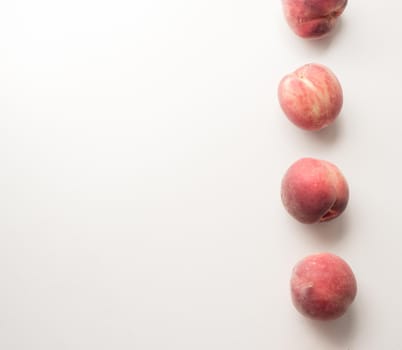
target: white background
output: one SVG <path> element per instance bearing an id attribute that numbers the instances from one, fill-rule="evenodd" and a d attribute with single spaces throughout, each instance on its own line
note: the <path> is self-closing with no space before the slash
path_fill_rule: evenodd
<path id="1" fill-rule="evenodd" d="M 203 0 L 26 1 L 16 0 L 2 3 L 0 17 L 0 349 L 4 350 L 114 349 L 157 350 L 330 349 L 401 350 L 402 243 L 400 197 L 402 143 L 401 130 L 402 29 L 400 0 L 382 2 L 351 0 L 333 36 L 320 41 L 306 41 L 295 36 L 284 21 L 280 1 Z M 330 323 L 312 322 L 299 315 L 291 304 L 288 285 L 292 267 L 302 256 L 319 251 L 332 251 L 347 260 L 356 274 L 359 288 L 357 299 L 345 317 Z M 282 207 L 279 194 L 281 177 L 291 163 L 304 155 L 326 159 L 338 165 L 349 181 L 351 196 L 347 210 L 341 218 L 325 225 L 305 226 L 292 219 Z M 327 65 L 336 73 L 344 88 L 344 108 L 337 122 L 324 131 L 312 133 L 299 130 L 282 115 L 275 92 L 281 76 L 310 61 Z"/>

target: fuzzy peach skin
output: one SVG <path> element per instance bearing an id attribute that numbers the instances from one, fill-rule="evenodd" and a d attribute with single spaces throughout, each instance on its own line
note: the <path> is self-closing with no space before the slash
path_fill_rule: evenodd
<path id="1" fill-rule="evenodd" d="M 332 320 L 341 317 L 346 311 L 355 298 L 357 291 L 357 283 L 353 272 L 347 263 L 342 259 L 334 254 L 326 253 L 321 253 L 312 255 L 306 257 L 296 264 L 293 270 L 290 283 L 291 285 L 291 293 L 293 304 L 300 313 L 307 317 L 318 320 Z"/>
<path id="2" fill-rule="evenodd" d="M 290 215 L 302 223 L 309 224 L 323 222 L 331 220 L 339 216 L 345 209 L 347 205 L 349 197 L 349 190 L 347 182 L 340 170 L 333 164 L 327 161 L 311 158 L 302 158 L 291 165 L 283 177 L 281 187 L 281 198 L 284 206 Z"/>
<path id="3" fill-rule="evenodd" d="M 339 81 L 332 71 L 326 66 L 314 63 L 310 63 L 299 68 L 295 71 L 285 76 L 280 82 L 278 89 L 278 97 L 281 108 L 290 121 L 300 128 L 307 130 L 319 130 L 328 126 L 336 119 L 342 109 L 343 101 L 343 92 Z"/>
<path id="4" fill-rule="evenodd" d="M 283 8 L 286 20 L 293 31 L 299 36 L 303 38 L 320 38 L 326 36 L 333 29 L 337 22 L 339 17 L 343 12 L 347 4 L 347 0 L 282 0 Z"/>

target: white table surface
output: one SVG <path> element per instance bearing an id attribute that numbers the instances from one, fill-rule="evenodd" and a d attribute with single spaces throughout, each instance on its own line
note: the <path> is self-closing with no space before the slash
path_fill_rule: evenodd
<path id="1" fill-rule="evenodd" d="M 351 0 L 332 37 L 311 43 L 295 36 L 284 21 L 280 1 L 203 0 L 91 1 L 14 0 L 2 3 L 0 14 L 0 203 L 0 348 L 6 350 L 86 350 L 90 349 L 181 350 L 305 349 L 400 350 L 402 345 L 402 237 L 401 226 L 402 90 L 401 1 L 374 2 Z M 319 251 L 332 251 L 347 260 L 355 272 L 359 289 L 357 299 L 346 316 L 331 323 L 312 322 L 299 315 L 291 304 L 288 285 L 292 266 L 303 256 Z M 349 181 L 351 192 L 350 204 L 342 217 L 328 224 L 307 227 L 290 218 L 282 206 L 279 195 L 281 176 L 291 163 L 304 155 L 326 159 L 338 165 Z M 315 134 L 298 130 L 283 116 L 275 93 L 281 76 L 310 61 L 325 64 L 335 72 L 344 88 L 344 108 L 336 124 Z"/>

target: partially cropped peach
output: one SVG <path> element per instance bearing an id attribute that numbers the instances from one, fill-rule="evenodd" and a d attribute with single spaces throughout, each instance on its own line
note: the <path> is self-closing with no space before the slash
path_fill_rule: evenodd
<path id="1" fill-rule="evenodd" d="M 303 158 L 292 164 L 283 177 L 281 187 L 281 196 L 284 206 L 291 216 L 303 223 L 309 224 L 328 221 L 338 217 L 345 209 L 347 205 L 349 197 L 349 191 L 347 181 L 339 169 L 333 164 L 327 161 L 311 158 Z"/>
<path id="2" fill-rule="evenodd" d="M 337 78 L 329 68 L 320 64 L 310 63 L 299 68 L 295 71 L 285 76 L 280 82 L 278 89 L 278 97 L 280 105 L 285 114 L 289 120 L 299 127 L 306 130 L 319 130 L 329 125 L 336 119 L 340 112 L 343 104 L 343 95 L 342 88 Z"/>
<path id="3" fill-rule="evenodd" d="M 319 38 L 328 34 L 336 24 L 339 17 L 343 12 L 347 4 L 347 0 L 282 0 L 285 17 L 292 30 L 299 36 L 305 38 Z"/>
<path id="4" fill-rule="evenodd" d="M 350 305 L 354 300 L 357 292 L 357 283 L 353 272 L 347 263 L 342 259 L 334 254 L 326 253 L 321 253 L 308 256 L 297 263 L 293 270 L 291 281 L 291 294 L 293 303 L 297 310 L 305 316 L 317 320 L 331 320 L 341 317 L 347 310 Z"/>

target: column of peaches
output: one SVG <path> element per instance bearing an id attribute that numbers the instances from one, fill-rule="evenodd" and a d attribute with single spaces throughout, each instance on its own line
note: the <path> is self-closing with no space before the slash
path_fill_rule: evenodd
<path id="1" fill-rule="evenodd" d="M 303 224 L 316 224 L 335 219 L 345 210 L 349 197 L 349 189 L 345 177 L 337 166 L 326 160 L 307 158 L 302 158 L 291 165 L 282 179 L 281 194 L 283 205 L 291 216 Z M 343 316 L 355 298 L 357 290 L 356 280 L 350 267 L 341 257 L 325 252 L 307 256 L 296 264 L 293 270 L 290 283 L 292 300 L 296 309 L 305 316 L 318 320 L 331 320 Z M 343 96 L 341 84 L 333 72 L 326 66 L 310 62 L 284 77 L 278 85 L 278 99 L 283 112 L 292 123 L 305 130 L 315 131 L 329 126 L 339 115 L 343 102 Z M 290 27 L 298 36 L 308 39 L 319 39 L 329 34 L 346 7 L 347 0 L 282 0 L 285 17 Z"/>

